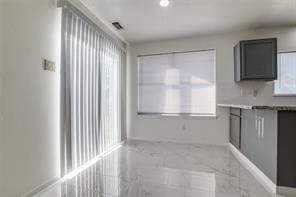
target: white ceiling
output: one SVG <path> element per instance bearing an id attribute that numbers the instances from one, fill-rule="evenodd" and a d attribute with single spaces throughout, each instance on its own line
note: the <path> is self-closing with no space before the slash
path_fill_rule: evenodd
<path id="1" fill-rule="evenodd" d="M 199 35 L 220 33 L 252 28 L 272 26 L 296 25 L 296 0 L 172 0 L 169 6 L 164 8 L 159 6 L 159 0 L 91 0 L 95 2 L 96 8 L 100 13 L 104 20 L 110 22 L 119 21 L 124 28 L 118 32 L 128 41 L 132 43 L 137 42 L 195 35 Z"/>

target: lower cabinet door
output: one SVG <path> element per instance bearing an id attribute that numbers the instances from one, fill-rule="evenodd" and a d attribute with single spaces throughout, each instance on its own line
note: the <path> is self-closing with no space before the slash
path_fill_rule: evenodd
<path id="1" fill-rule="evenodd" d="M 296 169 L 295 171 L 296 163 L 296 111 L 279 111 L 278 114 L 278 129 L 279 127 L 278 134 L 278 185 L 286 187 L 292 187 L 296 188 Z"/>
<path id="2" fill-rule="evenodd" d="M 240 136 L 241 124 L 241 120 L 239 116 L 231 115 L 230 116 L 230 142 L 238 149 L 240 149 Z"/>
<path id="3" fill-rule="evenodd" d="M 266 175 L 276 184 L 277 162 L 277 112 L 274 110 L 243 110 L 242 113 L 241 138 L 241 152 L 252 162 Z"/>

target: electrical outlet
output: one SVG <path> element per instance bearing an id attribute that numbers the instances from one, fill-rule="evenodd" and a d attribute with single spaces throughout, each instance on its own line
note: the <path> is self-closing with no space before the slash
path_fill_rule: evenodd
<path id="1" fill-rule="evenodd" d="M 254 89 L 253 91 L 253 95 L 255 98 L 258 94 L 258 90 Z"/>
<path id="2" fill-rule="evenodd" d="M 186 130 L 186 125 L 185 122 L 182 126 L 182 130 Z"/>
<path id="3" fill-rule="evenodd" d="M 55 63 L 52 61 L 50 61 L 46 59 L 45 60 L 44 58 L 43 63 L 44 70 L 55 72 Z"/>

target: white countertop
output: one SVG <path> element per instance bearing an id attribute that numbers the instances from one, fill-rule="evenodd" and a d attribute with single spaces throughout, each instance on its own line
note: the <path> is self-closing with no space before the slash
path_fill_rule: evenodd
<path id="1" fill-rule="evenodd" d="M 273 97 L 268 99 L 252 97 L 250 98 L 240 97 L 236 97 L 231 99 L 219 102 L 218 101 L 218 106 L 223 107 L 229 107 L 247 109 L 261 109 L 282 110 L 291 110 L 296 111 L 296 98 L 294 97 L 287 98 L 277 97 Z"/>

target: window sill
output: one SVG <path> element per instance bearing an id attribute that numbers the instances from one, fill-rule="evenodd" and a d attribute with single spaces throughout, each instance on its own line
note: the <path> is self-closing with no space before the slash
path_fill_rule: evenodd
<path id="1" fill-rule="evenodd" d="M 273 97 L 296 97 L 296 94 L 273 94 Z"/>
<path id="2" fill-rule="evenodd" d="M 160 118 L 164 118 L 181 119 L 218 119 L 218 118 L 217 114 L 187 114 L 161 114 L 143 113 L 137 113 L 137 116 L 145 118 L 155 118 L 155 119 Z"/>

